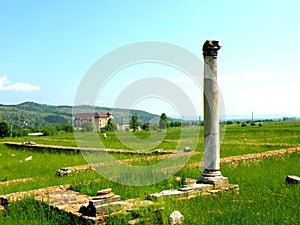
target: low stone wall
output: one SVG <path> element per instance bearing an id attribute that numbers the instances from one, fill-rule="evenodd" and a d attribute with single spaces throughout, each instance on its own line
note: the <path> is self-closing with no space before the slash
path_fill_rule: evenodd
<path id="1" fill-rule="evenodd" d="M 295 147 L 297 148 L 292 148 L 276 150 L 258 153 L 248 154 L 244 155 L 227 157 L 223 158 L 220 159 L 220 163 L 233 163 L 250 161 L 252 160 L 264 158 L 272 156 L 279 156 L 287 154 L 285 153 L 290 153 L 300 151 L 300 147 Z M 144 157 L 142 157 L 130 159 L 119 160 L 120 163 L 128 163 L 141 161 L 145 160 L 150 161 L 148 160 L 161 159 L 165 159 L 169 157 L 179 157 L 183 155 L 189 154 L 194 155 L 201 154 L 198 152 L 180 152 L 182 153 L 172 154 L 156 155 Z M 87 170 L 89 170 L 93 168 L 97 168 L 103 166 L 108 166 L 111 164 L 109 163 L 102 163 L 98 164 L 92 164 L 77 166 L 61 168 L 56 172 L 58 176 L 63 176 L 76 171 Z M 197 162 L 188 164 L 187 167 L 195 167 L 204 166 L 203 162 L 201 161 L 202 162 Z M 163 168 L 166 170 L 172 169 L 170 168 Z"/>
<path id="2" fill-rule="evenodd" d="M 251 141 L 247 141 L 247 140 L 245 141 L 223 141 L 222 144 L 239 145 L 244 145 L 261 146 L 273 146 L 288 147 L 292 147 L 296 146 L 294 144 L 284 143 L 262 143 Z"/>
<path id="3" fill-rule="evenodd" d="M 25 142 L 21 143 L 15 142 L 5 142 L 2 144 L 12 147 L 17 148 L 15 149 L 22 148 L 22 149 L 26 148 L 33 151 L 35 150 L 38 151 L 44 150 L 55 151 L 63 151 L 67 152 L 69 151 L 73 152 L 90 151 L 96 151 L 114 153 L 132 154 L 136 154 L 147 155 L 153 154 L 152 152 L 140 150 L 136 150 L 116 149 L 96 148 L 83 148 L 73 147 L 63 146 L 49 145 L 37 144 L 33 142 Z M 163 151 L 159 153 L 162 154 L 168 154 L 168 152 Z"/>
<path id="4" fill-rule="evenodd" d="M 288 153 L 298 152 L 300 151 L 300 147 L 294 147 L 296 148 L 292 148 L 276 150 L 264 152 L 259 153 L 249 154 L 238 156 L 234 156 L 223 158 L 220 159 L 220 162 L 223 163 L 227 163 L 238 162 L 242 161 L 242 162 L 265 158 L 273 156 L 283 156 Z"/>
<path id="5" fill-rule="evenodd" d="M 220 159 L 220 163 L 223 164 L 230 163 L 249 162 L 247 161 L 257 160 L 273 156 L 283 156 L 288 153 L 299 152 L 300 152 L 300 147 L 296 147 L 294 148 L 282 149 L 278 150 L 274 150 L 265 152 L 249 154 L 244 155 L 234 156 L 223 158 Z M 189 163 L 188 167 L 196 167 L 203 166 L 203 162 L 198 162 L 190 164 Z"/>
<path id="6" fill-rule="evenodd" d="M 128 159 L 118 160 L 119 163 L 129 163 L 143 161 L 149 161 L 157 159 L 161 159 L 162 160 L 170 157 L 171 158 L 180 157 L 184 155 L 189 155 L 187 154 L 193 155 L 200 154 L 197 152 L 180 152 L 176 154 L 151 155 L 153 156 L 141 157 Z M 61 168 L 56 171 L 57 176 L 63 176 L 73 172 L 85 170 L 90 170 L 94 168 L 98 168 L 104 166 L 109 166 L 115 164 L 115 162 L 107 162 L 109 163 L 104 163 L 92 164 L 76 166 L 68 167 Z"/>
<path id="7" fill-rule="evenodd" d="M 22 178 L 24 179 L 19 179 L 7 181 L 0 182 L 0 186 L 8 186 L 12 184 L 19 183 L 24 183 L 30 181 L 34 180 L 32 179 L 34 178 Z"/>

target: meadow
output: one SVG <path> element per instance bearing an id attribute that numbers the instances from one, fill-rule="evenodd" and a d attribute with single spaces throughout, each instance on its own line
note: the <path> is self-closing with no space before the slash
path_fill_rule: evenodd
<path id="1" fill-rule="evenodd" d="M 230 183 L 239 184 L 240 189 L 239 194 L 222 193 L 214 196 L 203 196 L 188 200 L 167 199 L 159 204 L 165 208 L 162 212 L 163 222 L 167 225 L 167 217 L 174 210 L 180 210 L 185 217 L 185 224 L 300 224 L 298 205 L 300 201 L 300 185 L 289 185 L 285 183 L 285 177 L 290 174 L 300 176 L 300 156 L 297 152 L 281 157 L 273 157 L 253 162 L 234 164 L 221 164 L 221 170 L 223 175 L 229 178 Z M 33 180 L 23 183 L 17 183 L 6 186 L 0 186 L 0 195 L 19 191 L 23 191 L 62 184 L 71 184 L 71 189 L 93 196 L 98 190 L 111 187 L 116 194 L 120 195 L 123 200 L 131 198 L 145 198 L 147 194 L 180 187 L 184 184 L 173 177 L 158 183 L 145 186 L 131 186 L 119 184 L 106 179 L 96 172 L 91 170 L 79 172 L 63 177 L 57 177 L 54 172 L 60 168 L 69 166 L 82 165 L 86 164 L 84 157 L 77 152 L 31 151 L 27 149 L 17 150 L 0 144 L 0 182 L 22 178 L 33 178 Z M 241 127 L 236 124 L 227 126 L 221 149 L 221 157 L 261 152 L 298 146 L 300 142 L 300 122 L 271 122 L 264 123 L 262 127 L 254 126 Z M 82 224 L 83 221 L 73 221 L 67 216 L 31 199 L 27 199 L 9 205 L 6 216 L 0 215 L 0 224 L 50 224 L 49 220 L 52 220 L 51 224 Z M 52 137 L 35 137 L 3 138 L 1 142 L 10 141 L 33 141 L 40 144 L 70 146 L 76 146 L 74 135 L 70 134 L 60 134 Z M 198 179 L 202 172 L 197 168 L 188 166 L 191 162 L 196 162 L 202 159 L 203 147 L 203 128 L 201 128 L 198 141 L 194 151 L 200 153 L 191 157 L 187 165 L 175 174 L 177 176 Z M 184 132 L 185 136 L 181 135 L 181 130 L 177 128 L 171 129 L 167 132 L 163 142 L 156 146 L 165 150 L 178 148 L 178 138 L 188 139 L 197 127 L 190 127 Z M 118 140 L 117 135 L 126 135 L 126 131 L 121 134 L 108 133 L 108 138 L 103 142 L 106 148 L 119 148 L 126 149 L 129 145 L 124 145 Z M 122 215 L 114 218 L 109 218 L 108 224 L 126 224 L 128 217 Z M 142 157 L 135 154 L 112 154 L 118 159 L 124 159 Z M 133 134 L 141 140 L 146 139 L 151 134 L 144 131 Z M 138 164 L 142 166 L 152 163 L 148 160 L 143 160 Z M 127 141 L 134 142 L 134 138 L 130 134 Z M 33 156 L 31 161 L 23 160 L 29 156 Z M 146 211 L 144 217 L 149 217 L 150 213 Z M 104 138 L 99 133 L 99 139 Z"/>

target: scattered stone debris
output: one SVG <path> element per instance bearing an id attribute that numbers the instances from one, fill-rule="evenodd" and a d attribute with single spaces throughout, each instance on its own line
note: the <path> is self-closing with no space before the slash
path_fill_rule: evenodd
<path id="1" fill-rule="evenodd" d="M 172 225 L 182 224 L 184 220 L 184 217 L 180 212 L 176 210 L 177 211 L 172 212 L 169 217 L 169 224 Z"/>
<path id="2" fill-rule="evenodd" d="M 156 149 L 152 151 L 152 153 L 157 154 L 158 153 L 162 153 L 163 151 L 163 149 Z"/>
<path id="3" fill-rule="evenodd" d="M 193 150 L 189 147 L 185 147 L 184 150 L 184 152 L 191 152 Z"/>
<path id="4" fill-rule="evenodd" d="M 30 156 L 26 158 L 25 157 L 25 161 L 31 161 L 32 160 L 32 156 Z"/>
<path id="5" fill-rule="evenodd" d="M 300 177 L 293 175 L 288 175 L 286 178 L 286 182 L 290 184 L 296 184 L 300 183 Z"/>
<path id="6" fill-rule="evenodd" d="M 31 141 L 27 142 L 22 142 L 22 145 L 36 145 L 36 143 Z"/>
<path id="7" fill-rule="evenodd" d="M 61 168 L 60 170 L 59 168 L 56 172 L 56 174 L 58 177 L 62 177 L 67 175 L 73 172 L 73 170 L 68 168 Z"/>

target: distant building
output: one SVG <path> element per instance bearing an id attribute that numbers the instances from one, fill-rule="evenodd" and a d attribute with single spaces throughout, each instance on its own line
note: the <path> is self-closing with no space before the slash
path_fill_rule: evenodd
<path id="1" fill-rule="evenodd" d="M 117 130 L 120 131 L 129 131 L 130 129 L 130 125 L 129 124 L 125 124 L 121 125 L 118 124 L 117 126 Z"/>
<path id="2" fill-rule="evenodd" d="M 74 117 L 74 127 L 82 127 L 82 123 L 83 124 L 87 122 L 91 122 L 94 126 L 94 128 L 96 131 L 100 131 L 100 129 L 105 127 L 106 126 L 109 119 L 112 118 L 112 119 L 114 118 L 113 114 L 109 113 L 109 112 L 105 114 L 104 113 L 100 113 L 97 112 L 93 113 L 77 113 Z"/>

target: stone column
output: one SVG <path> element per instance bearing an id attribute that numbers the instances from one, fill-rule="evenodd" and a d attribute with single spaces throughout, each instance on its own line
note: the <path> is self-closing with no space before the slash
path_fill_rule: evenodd
<path id="1" fill-rule="evenodd" d="M 227 179 L 221 175 L 220 168 L 220 147 L 219 124 L 218 101 L 217 69 L 217 57 L 218 51 L 221 47 L 219 41 L 209 40 L 204 43 L 203 47 L 204 67 L 204 134 L 204 173 L 199 179 L 197 183 L 207 183 L 217 185 L 221 185 L 227 183 Z"/>

